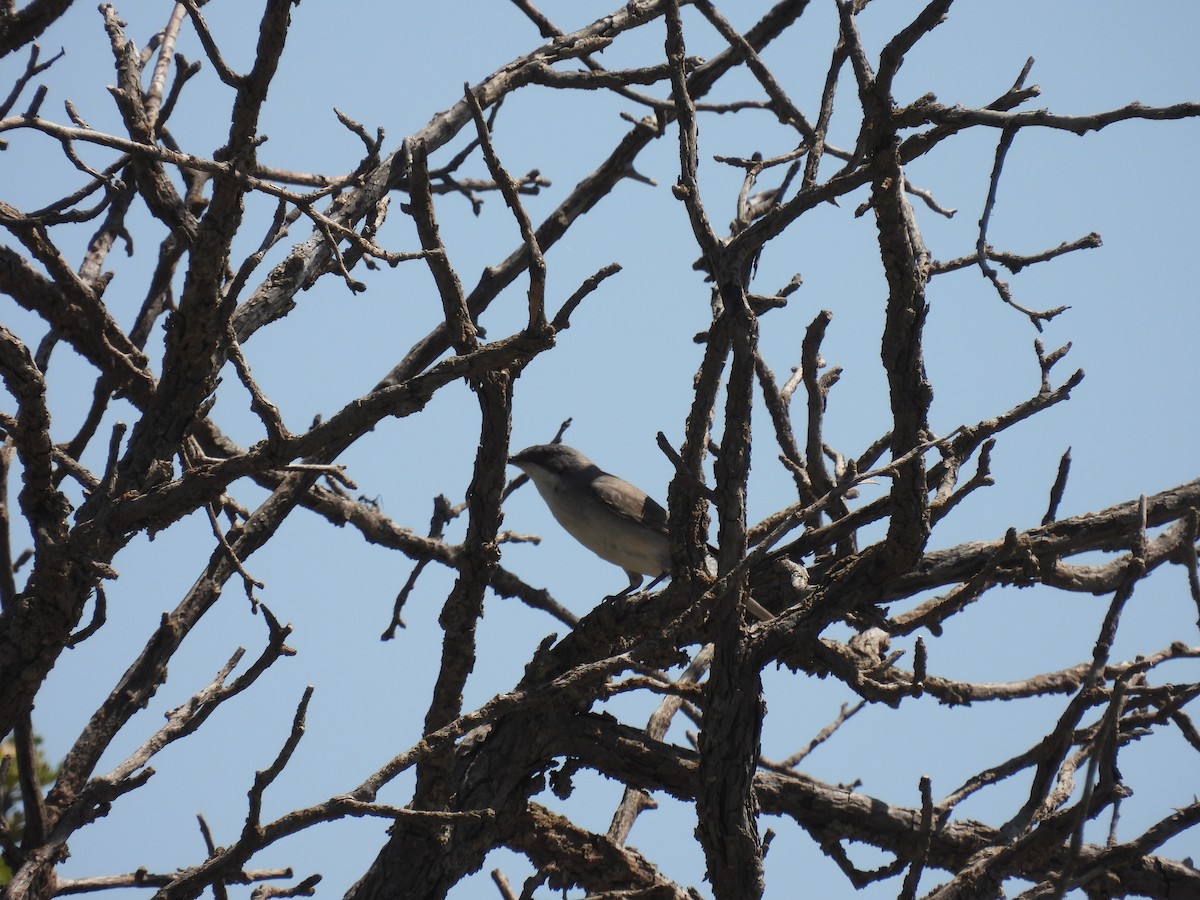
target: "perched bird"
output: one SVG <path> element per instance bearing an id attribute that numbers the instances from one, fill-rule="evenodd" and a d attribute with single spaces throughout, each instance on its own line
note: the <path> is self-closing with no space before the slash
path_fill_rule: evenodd
<path id="1" fill-rule="evenodd" d="M 560 525 L 578 541 L 601 558 L 622 568 L 629 579 L 629 586 L 614 596 L 624 596 L 640 587 L 644 576 L 654 577 L 647 590 L 671 573 L 667 511 L 643 491 L 626 481 L 601 469 L 579 451 L 562 444 L 533 445 L 510 457 L 510 462 L 529 476 Z M 768 620 L 774 616 L 751 599 L 747 606 L 759 619 Z"/>
<path id="2" fill-rule="evenodd" d="M 578 541 L 601 558 L 622 568 L 629 578 L 629 587 L 614 596 L 623 596 L 638 588 L 646 575 L 654 577 L 651 587 L 668 574 L 671 566 L 666 510 L 639 488 L 620 478 L 603 471 L 579 451 L 561 444 L 534 445 L 510 457 L 510 463 L 523 470 L 531 479 L 559 524 Z"/>

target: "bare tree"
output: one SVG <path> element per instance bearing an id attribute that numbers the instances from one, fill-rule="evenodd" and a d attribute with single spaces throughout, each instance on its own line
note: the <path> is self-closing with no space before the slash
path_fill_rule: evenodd
<path id="1" fill-rule="evenodd" d="M 290 33 L 292 0 L 265 0 L 251 66 L 240 72 L 225 57 L 196 0 L 181 0 L 146 47 L 136 44 L 111 3 L 99 10 L 115 64 L 120 133 L 93 128 L 69 101 L 63 118 L 43 111 L 56 60 L 29 46 L 73 4 L 38 2 L 0 6 L 0 54 L 28 59 L 0 109 L 0 131 L 64 156 L 77 174 L 52 203 L 31 211 L 1 200 L 0 290 L 27 313 L 0 327 L 0 371 L 6 388 L 0 473 L 15 495 L 0 491 L 0 734 L 11 735 L 24 818 L 22 834 L 0 830 L 11 900 L 131 886 L 175 899 L 260 881 L 255 897 L 311 895 L 320 876 L 260 867 L 258 854 L 291 836 L 349 816 L 390 821 L 387 841 L 347 897 L 443 897 L 501 847 L 526 856 L 537 873 L 519 895 L 579 888 L 591 897 L 698 897 L 625 841 L 654 793 L 690 803 L 713 897 L 762 896 L 767 814 L 795 822 L 857 887 L 887 880 L 899 897 L 994 897 L 1024 882 L 1026 897 L 1200 896 L 1200 871 L 1159 849 L 1200 820 L 1193 780 L 1179 779 L 1174 811 L 1125 838 L 1115 825 L 1131 791 L 1119 767 L 1130 744 L 1175 739 L 1200 752 L 1200 736 L 1186 710 L 1200 684 L 1160 678 L 1163 666 L 1200 655 L 1186 638 L 1120 659 L 1112 651 L 1126 605 L 1149 576 L 1171 562 L 1199 610 L 1200 479 L 1080 515 L 1058 516 L 1071 458 L 1063 454 L 1042 524 L 964 543 L 953 540 L 953 511 L 992 483 L 990 457 L 1002 433 L 1068 399 L 1083 377 L 1057 369 L 1068 351 L 1036 345 L 1040 384 L 1023 402 L 934 433 L 924 345 L 932 280 L 976 268 L 1034 336 L 1066 308 L 1033 309 L 1003 277 L 1100 244 L 1095 233 L 1022 255 L 991 246 L 989 227 L 1010 146 L 1030 129 L 1084 134 L 1124 122 L 1197 118 L 1200 104 L 1128 105 L 1080 116 L 1031 108 L 1030 62 L 989 104 L 974 108 L 895 96 L 904 59 L 945 20 L 953 0 L 932 0 L 872 54 L 859 33 L 868 0 L 836 0 L 839 22 L 818 107 L 804 110 L 763 58 L 804 26 L 808 0 L 781 0 L 742 32 L 710 0 L 643 0 L 566 34 L 525 0 L 513 2 L 545 41 L 497 70 L 398 143 L 338 113 L 365 149 L 346 175 L 278 170 L 260 162 L 260 119 Z M 711 314 L 678 443 L 658 438 L 675 471 L 668 495 L 674 578 L 665 589 L 606 599 L 581 618 L 501 563 L 502 503 L 521 483 L 505 481 L 517 379 L 608 285 L 615 263 L 557 295 L 547 282 L 549 251 L 610 196 L 655 141 L 677 142 L 679 163 L 670 195 L 685 208 Z M 178 870 L 59 878 L 69 840 L 147 783 L 159 751 L 187 737 L 292 652 L 252 560 L 301 509 L 413 562 L 386 638 L 430 566 L 451 570 L 454 584 L 441 600 L 441 659 L 418 741 L 363 775 L 344 772 L 347 790 L 271 818 L 263 801 L 303 740 L 310 688 L 272 762 L 252 776 L 243 830 L 223 844 L 201 819 L 206 852 L 178 848 Z M 888 408 L 867 447 L 833 448 L 823 433 L 839 372 L 821 358 L 830 313 L 812 316 L 791 378 L 779 383 L 759 342 L 801 282 L 759 287 L 757 262 L 815 211 L 864 191 L 844 211 L 872 217 L 884 276 L 880 342 Z M 255 379 L 248 361 L 256 336 L 278 326 L 317 281 L 339 280 L 353 294 L 379 265 L 428 268 L 443 315 L 373 387 L 302 430 Z M 1010 758 L 970 760 L 972 775 L 948 793 L 922 778 L 916 802 L 823 782 L 799 770 L 807 754 L 864 707 L 880 703 L 904 713 L 923 695 L 951 707 L 1055 701 L 1055 721 Z M 209 561 L 125 668 L 45 786 L 31 710 L 59 657 L 103 630 L 114 557 L 138 537 L 170 532 L 196 513 L 212 526 Z M 1089 659 L 1006 683 L 975 683 L 938 674 L 925 640 L 1011 585 L 1108 596 Z M 478 404 L 478 452 L 461 500 L 438 498 L 430 527 L 394 521 L 336 461 L 388 419 L 427 417 L 431 403 L 465 381 Z M 549 182 L 537 172 L 513 177 L 498 147 L 505 99 L 565 91 L 583 105 L 614 93 L 637 114 L 604 159 L 536 222 L 526 206 Z M 248 602 L 267 629 L 251 662 L 238 653 L 115 767 L 101 767 L 166 680 L 168 665 L 216 603 Z M 973 250 L 948 262 L 932 259 L 921 219 L 951 214 L 907 174 L 912 163 L 953 154 L 954 137 L 986 132 L 996 152 Z M 561 621 L 570 631 L 539 646 L 518 682 L 471 709 L 463 692 L 482 653 L 477 628 L 489 590 Z M 830 678 L 853 700 L 825 732 L 785 761 L 762 756 L 764 673 L 781 666 L 797 686 Z M 521 238 L 511 253 L 487 263 L 473 288 L 442 240 L 438 211 L 496 194 Z M 199 65 L 173 53 L 186 30 L 199 36 L 207 65 L 233 94 L 219 151 L 183 146 L 172 136 Z M 712 212 L 726 203 L 701 184 L 700 116 L 748 116 L 742 156 L 720 161 L 742 175 L 734 222 L 721 229 Z M 555 803 L 592 772 L 624 787 L 606 834 L 573 820 Z M 54 409 L 46 373 L 67 357 L 87 364 L 91 408 L 78 417 Z M 757 522 L 747 512 L 752 446 L 756 464 L 782 463 L 793 493 Z M 137 245 L 158 244 L 145 284 L 114 282 L 108 258 L 148 212 Z M 256 417 L 257 436 L 247 447 L 232 438 L 214 407 L 220 380 Z M 606 68 L 597 53 L 644 31 L 663 52 L 646 67 Z M 991 824 L 958 816 L 960 803 L 1004 782 L 1014 802 Z M 524 290 L 522 320 L 508 333 L 483 333 L 481 321 L 511 285 Z M 627 694 L 662 697 L 646 725 L 634 726 L 604 713 L 603 702 Z M 390 248 L 381 237 L 388 216 L 410 222 L 415 242 Z M 876 847 L 892 861 L 869 871 L 850 858 L 848 842 Z M 380 791 L 415 772 L 415 789 L 403 805 L 380 802 Z M 698 29 L 725 42 L 710 59 L 687 53 Z M 680 713 L 697 727 L 694 744 L 667 739 Z M 751 597 L 776 615 L 764 623 L 744 614 Z M 851 144 L 831 142 L 835 102 Z M 275 213 L 263 226 L 246 209 L 265 200 Z M 738 97 L 709 95 L 742 72 Z M 68 242 L 83 229 L 90 237 L 76 259 Z M 910 660 L 890 646 L 915 635 Z M 454 521 L 466 523 L 461 543 L 445 537 Z M 519 894 L 494 870 L 500 897 Z"/>

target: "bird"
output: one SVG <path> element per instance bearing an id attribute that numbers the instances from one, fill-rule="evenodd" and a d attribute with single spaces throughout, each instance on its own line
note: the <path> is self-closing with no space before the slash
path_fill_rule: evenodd
<path id="1" fill-rule="evenodd" d="M 559 524 L 580 543 L 601 558 L 621 568 L 629 579 L 629 586 L 611 597 L 623 597 L 640 588 L 645 576 L 653 577 L 647 591 L 672 573 L 667 511 L 641 489 L 619 477 L 603 470 L 580 451 L 560 443 L 531 446 L 511 456 L 508 461 L 528 475 Z M 751 599 L 746 606 L 760 619 L 769 620 L 774 616 Z"/>
<path id="2" fill-rule="evenodd" d="M 528 475 L 559 524 L 581 544 L 606 561 L 619 566 L 629 578 L 629 586 L 614 596 L 624 596 L 639 588 L 647 575 L 655 578 L 648 587 L 652 587 L 669 574 L 671 565 L 666 510 L 643 491 L 627 481 L 604 471 L 581 452 L 563 443 L 531 446 L 510 457 L 510 462 Z"/>

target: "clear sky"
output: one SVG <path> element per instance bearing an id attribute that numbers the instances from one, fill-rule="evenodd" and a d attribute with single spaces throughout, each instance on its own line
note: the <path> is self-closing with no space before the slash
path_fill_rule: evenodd
<path id="1" fill-rule="evenodd" d="M 1010 151 L 988 239 L 999 249 L 1030 254 L 1099 231 L 1105 245 L 1009 276 L 1018 301 L 1030 308 L 1072 307 L 1040 335 L 1049 349 L 1074 342 L 1052 379 L 1057 385 L 1078 367 L 1088 374 L 1069 402 L 1002 435 L 992 460 L 996 487 L 978 493 L 934 532 L 933 547 L 994 538 L 1040 522 L 1061 453 L 1071 447 L 1074 466 L 1060 515 L 1091 511 L 1196 478 L 1199 298 L 1194 279 L 1200 197 L 1194 172 L 1200 122 L 1121 122 L 1096 135 L 1023 131 Z M 194 817 L 202 812 L 220 844 L 237 838 L 253 771 L 275 758 L 305 684 L 316 685 L 305 737 L 288 770 L 266 796 L 269 817 L 347 790 L 418 738 L 441 643 L 436 618 L 452 576 L 431 566 L 409 603 L 398 639 L 378 641 L 411 563 L 301 512 L 247 566 L 299 652 L 153 763 L 157 775 L 73 840 L 65 877 L 192 866 L 205 855 Z M 516 384 L 513 448 L 548 441 L 569 416 L 568 442 L 664 501 L 671 466 L 654 445 L 657 431 L 680 442 L 709 307 L 683 207 L 670 196 L 679 157 L 673 131 L 636 161 L 657 186 L 627 180 L 547 255 L 551 312 L 594 271 L 615 260 L 624 270 L 583 303 L 555 350 L 536 359 Z M 262 162 L 282 168 L 340 174 L 355 166 L 362 145 L 335 120 L 333 107 L 386 136 L 385 153 L 497 68 L 541 43 L 534 28 L 510 3 L 452 0 L 434 4 L 303 0 L 265 111 Z M 947 22 L 909 54 L 894 91 L 901 104 L 932 91 L 942 103 L 980 106 L 1007 91 L 1029 56 L 1043 95 L 1026 106 L 1070 114 L 1198 99 L 1200 7 L 1191 0 L 1117 3 L 958 0 Z M 804 287 L 762 321 L 762 348 L 780 381 L 798 361 L 803 330 L 820 309 L 834 312 L 822 356 L 845 372 L 830 397 L 826 441 L 855 457 L 890 425 L 879 346 L 884 290 L 871 216 L 854 217 L 861 195 L 809 215 L 765 253 L 754 290 L 772 294 L 800 272 Z M 332 275 L 298 298 L 298 309 L 245 344 L 255 374 L 294 432 L 369 390 L 442 315 L 424 264 L 356 274 L 370 289 L 354 296 Z M 1027 748 L 1054 725 L 1064 699 L 949 710 L 927 699 L 865 711 L 804 765 L 809 774 L 898 804 L 919 805 L 918 777 L 932 774 L 935 801 L 973 774 Z M 157 624 L 198 576 L 213 544 L 207 522 L 197 515 L 149 541 L 138 539 L 117 558 L 105 629 L 62 658 L 38 700 L 33 721 L 51 761 L 59 759 Z M 936 433 L 998 415 L 1038 392 L 1031 323 L 1000 301 L 975 269 L 934 279 L 926 347 Z M 929 642 L 931 673 L 980 681 L 1011 680 L 1089 660 L 1108 598 L 1012 590 L 995 592 Z M 423 415 L 383 423 L 342 458 L 360 488 L 398 522 L 423 531 L 437 493 L 461 501 L 475 450 L 477 408 L 462 385 L 438 396 Z M 509 97 L 496 120 L 495 145 L 510 173 L 539 169 L 553 186 L 525 202 L 535 223 L 602 160 L 640 111 L 616 96 L 535 90 Z M 505 527 L 544 536 L 541 545 L 506 545 L 503 564 L 582 615 L 625 576 L 571 542 L 529 487 L 507 502 Z M 998 134 L 978 128 L 911 166 L 909 180 L 958 213 L 950 220 L 915 206 L 932 256 L 946 260 L 972 251 Z M 238 645 L 254 654 L 266 632 L 234 583 L 173 661 L 169 681 L 100 766 L 110 768 L 162 723 L 161 715 L 207 684 Z M 51 89 L 42 113 L 60 120 L 67 99 L 95 129 L 119 129 L 106 85 L 114 79 L 108 42 L 94 3 L 79 3 L 42 39 L 43 53 L 68 52 L 42 79 Z M 365 869 L 384 841 L 384 821 L 353 821 L 319 828 L 256 856 L 254 868 L 294 865 L 298 877 L 323 872 L 319 896 L 339 896 Z M 731 220 L 741 175 L 712 158 L 786 151 L 795 141 L 766 112 L 701 119 L 701 180 L 713 222 Z M 511 601 L 489 596 L 468 708 L 514 686 L 537 643 L 562 626 Z M 1126 750 L 1122 770 L 1136 793 L 1121 815 L 1124 840 L 1192 795 L 1196 760 L 1182 739 L 1156 738 Z M 1184 570 L 1172 565 L 1140 587 L 1122 621 L 1113 660 L 1198 640 Z M 769 672 L 764 754 L 783 759 L 805 743 L 854 697 L 834 683 Z M 443 237 L 465 287 L 518 246 L 516 226 L 496 195 L 476 218 L 462 197 L 437 198 Z M 798 28 L 763 54 L 794 102 L 814 119 L 837 22 L 833 2 L 815 0 Z M 48 138 L 14 132 L 0 162 L 3 198 L 29 211 L 77 183 Z M 779 833 L 767 858 L 768 898 L 792 897 L 801 874 L 815 896 L 851 896 L 846 880 L 810 840 L 789 823 L 763 819 Z M 674 879 L 707 890 L 689 809 L 663 797 L 629 838 Z M 184 150 L 208 156 L 224 141 L 231 95 L 207 64 L 185 90 L 170 128 Z M 72 436 L 91 397 L 92 372 L 61 354 L 49 371 L 55 438 Z M 758 415 L 749 511 L 755 520 L 792 502 L 765 415 Z M 132 258 L 110 257 L 116 278 L 106 297 L 120 323 L 133 321 L 161 233 L 143 227 Z M 231 66 L 249 68 L 260 4 L 214 0 L 203 9 Z M 606 831 L 619 786 L 583 777 L 563 808 L 584 826 Z M 262 435 L 231 372 L 212 415 L 227 433 L 248 445 Z M 652 64 L 662 58 L 662 23 L 613 46 L 599 58 L 609 67 Z M 860 19 L 871 54 L 923 4 L 872 3 Z M 139 43 L 161 28 L 173 4 L 124 1 L 116 6 Z M 974 797 L 957 814 L 999 825 L 1025 781 Z M 500 865 L 517 885 L 530 870 L 512 854 L 497 854 L 452 897 L 496 896 L 486 873 Z M 547 0 L 538 7 L 567 32 L 618 4 Z M 520 326 L 525 284 L 519 281 L 482 320 L 492 338 Z M 843 81 L 831 142 L 851 147 L 858 118 L 851 83 Z M 711 58 L 723 45 L 698 15 L 686 13 L 688 53 Z M 392 249 L 413 250 L 416 239 L 396 200 L 379 242 Z M 239 251 L 257 246 L 274 204 L 254 200 Z M 41 331 L 3 297 L 0 318 L 35 346 Z M 609 708 L 631 723 L 644 722 L 652 701 L 629 697 Z M 744 31 L 768 5 L 741 1 L 724 11 Z M 1200 680 L 1195 663 L 1181 663 L 1155 676 L 1177 682 Z M 741 74 L 716 99 L 759 95 Z M 379 799 L 403 804 L 411 782 L 401 777 Z M 894 898 L 900 887 L 891 880 L 854 896 Z M 187 28 L 178 48 L 191 60 L 203 55 Z M 24 56 L 0 64 L 5 84 L 20 74 Z M 239 484 L 236 496 L 252 508 L 264 492 Z M 1195 853 L 1195 838 L 1166 846 L 1176 858 Z M 887 861 L 852 846 L 863 868 Z M 87 227 L 66 241 L 77 261 Z M 459 174 L 487 177 L 477 157 Z M 111 155 L 92 150 L 84 158 L 102 166 Z"/>

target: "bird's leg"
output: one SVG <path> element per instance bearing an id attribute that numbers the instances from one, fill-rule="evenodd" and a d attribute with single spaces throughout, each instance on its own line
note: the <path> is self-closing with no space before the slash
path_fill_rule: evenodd
<path id="1" fill-rule="evenodd" d="M 626 588 L 617 593 L 608 596 L 605 599 L 609 600 L 621 598 L 627 596 L 634 591 L 638 589 L 643 580 L 643 574 L 625 570 L 626 575 L 629 577 L 630 583 Z"/>
<path id="2" fill-rule="evenodd" d="M 664 572 L 652 580 L 643 590 L 648 592 L 661 582 L 668 577 L 668 573 Z"/>

